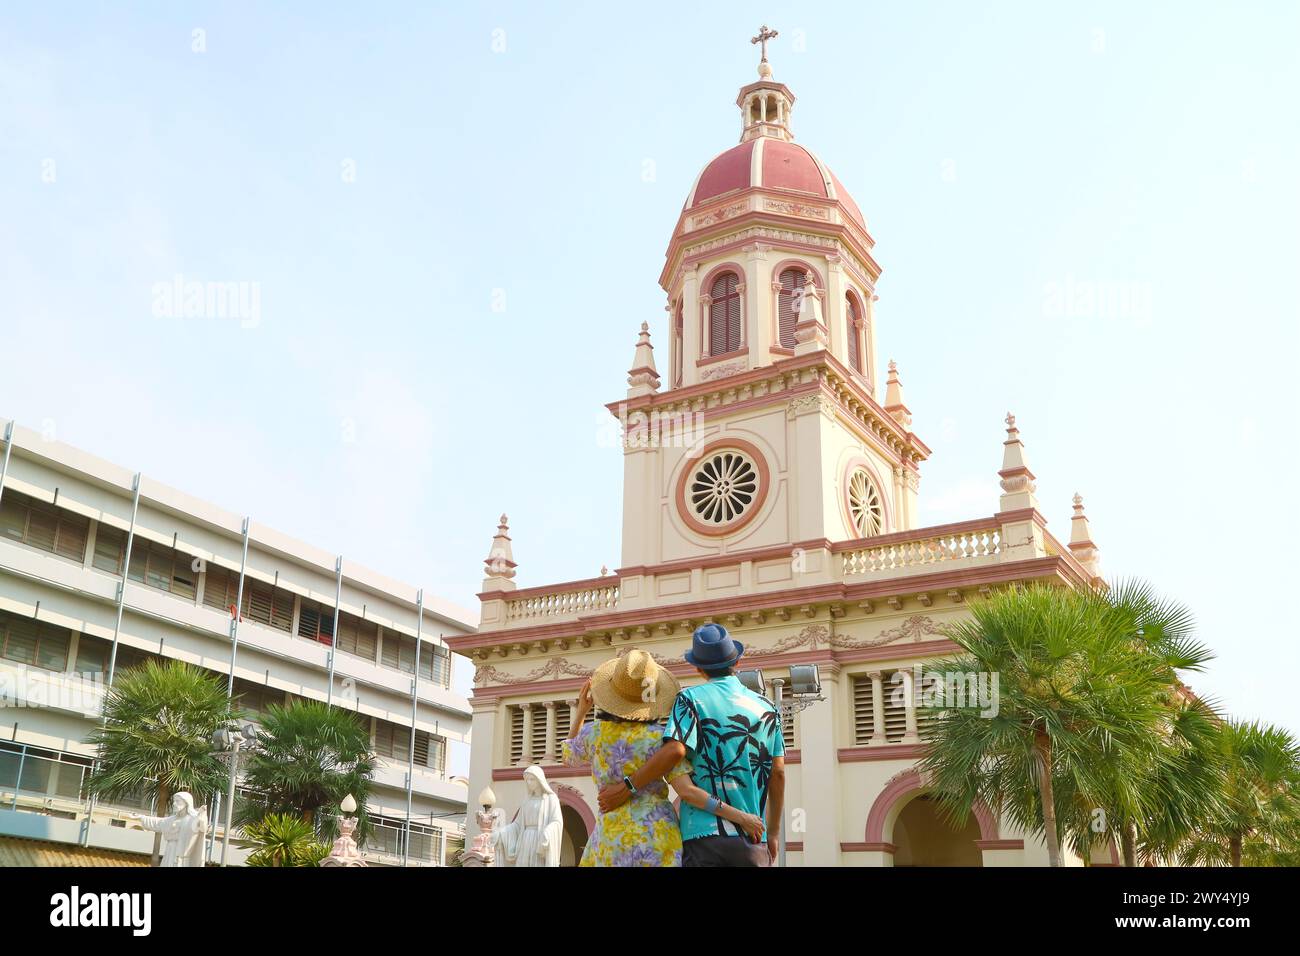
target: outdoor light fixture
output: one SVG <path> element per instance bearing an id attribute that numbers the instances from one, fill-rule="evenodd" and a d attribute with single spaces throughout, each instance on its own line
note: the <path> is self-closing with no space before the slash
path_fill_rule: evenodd
<path id="1" fill-rule="evenodd" d="M 762 671 L 758 669 L 739 671 L 735 675 L 742 685 L 755 693 L 762 695 L 766 695 L 766 685 L 763 676 Z"/>
<path id="2" fill-rule="evenodd" d="M 790 693 L 795 697 L 820 695 L 821 690 L 817 664 L 795 665 L 790 667 Z"/>
<path id="3" fill-rule="evenodd" d="M 341 812 L 345 815 L 350 815 L 355 813 L 357 809 L 357 803 L 353 795 L 349 793 L 345 796 L 341 802 L 340 807 Z"/>

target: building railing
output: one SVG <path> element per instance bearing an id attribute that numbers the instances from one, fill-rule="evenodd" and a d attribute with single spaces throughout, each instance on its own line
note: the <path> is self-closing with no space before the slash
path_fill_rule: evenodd
<path id="1" fill-rule="evenodd" d="M 880 540 L 849 548 L 841 553 L 841 569 L 845 577 L 903 571 L 947 562 L 984 563 L 995 560 L 1001 551 L 1001 533 L 997 525 L 968 529 L 948 530 L 938 533 L 912 532 L 885 536 Z"/>
<path id="2" fill-rule="evenodd" d="M 548 618 L 572 616 L 577 614 L 617 608 L 619 597 L 619 583 L 617 578 L 605 578 L 592 581 L 582 581 L 560 586 L 552 590 L 541 589 L 518 593 L 507 600 L 506 617 L 510 622 L 544 620 Z"/>

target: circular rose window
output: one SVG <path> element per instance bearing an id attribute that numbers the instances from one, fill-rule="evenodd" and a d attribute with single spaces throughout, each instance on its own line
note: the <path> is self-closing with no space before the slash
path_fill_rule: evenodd
<path id="1" fill-rule="evenodd" d="M 697 520 L 708 526 L 722 526 L 732 523 L 747 513 L 757 498 L 759 480 L 757 467 L 749 457 L 737 450 L 729 449 L 706 455 L 694 469 L 687 490 L 688 505 Z"/>
<path id="2" fill-rule="evenodd" d="M 875 484 L 865 469 L 858 468 L 851 474 L 848 485 L 848 499 L 849 513 L 855 530 L 860 537 L 867 537 L 877 535 L 883 530 L 884 522 L 883 508 L 880 496 Z"/>

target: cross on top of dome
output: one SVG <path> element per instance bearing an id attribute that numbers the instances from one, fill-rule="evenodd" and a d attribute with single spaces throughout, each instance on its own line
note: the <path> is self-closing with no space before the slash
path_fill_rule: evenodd
<path id="1" fill-rule="evenodd" d="M 767 40 L 776 38 L 779 34 L 776 30 L 770 30 L 766 24 L 760 27 L 759 34 L 751 39 L 751 44 L 761 44 L 761 58 L 758 68 L 760 78 L 769 80 L 772 76 L 772 70 L 768 62 L 766 52 Z"/>
<path id="2" fill-rule="evenodd" d="M 788 123 L 795 97 L 785 85 L 774 81 L 772 69 L 767 58 L 767 42 L 779 36 L 778 31 L 770 29 L 765 23 L 756 36 L 751 38 L 751 43 L 760 45 L 761 57 L 758 67 L 759 80 L 741 89 L 737 101 L 742 113 L 742 143 L 758 137 L 771 137 L 789 142 L 793 139 Z"/>

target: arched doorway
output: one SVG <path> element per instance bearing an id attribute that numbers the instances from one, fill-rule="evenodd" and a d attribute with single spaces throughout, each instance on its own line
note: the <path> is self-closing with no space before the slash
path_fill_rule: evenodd
<path id="1" fill-rule="evenodd" d="M 564 828 L 564 832 L 561 851 L 560 867 L 574 867 L 578 865 L 586 845 L 589 834 L 585 822 L 580 814 L 572 806 L 562 805 L 561 809 Z"/>
<path id="2" fill-rule="evenodd" d="M 931 867 L 982 867 L 982 853 L 976 842 L 981 838 L 979 823 L 972 814 L 963 827 L 956 829 L 940 814 L 936 801 L 927 795 L 919 794 L 905 804 L 894 823 L 892 843 L 895 847 L 893 862 L 896 867 L 926 866 Z"/>
<path id="3" fill-rule="evenodd" d="M 576 867 L 580 861 L 595 823 L 595 815 L 579 790 L 572 786 L 556 782 L 552 787 L 561 804 L 561 811 L 564 830 L 562 839 L 560 867 Z"/>
<path id="4" fill-rule="evenodd" d="M 884 853 L 886 865 L 905 866 L 983 866 L 983 851 L 1009 849 L 1014 841 L 1000 840 L 996 816 L 984 805 L 976 802 L 965 825 L 955 829 L 939 811 L 937 802 L 927 794 L 927 782 L 915 767 L 898 772 L 889 779 L 871 806 L 866 825 L 866 845 Z"/>

